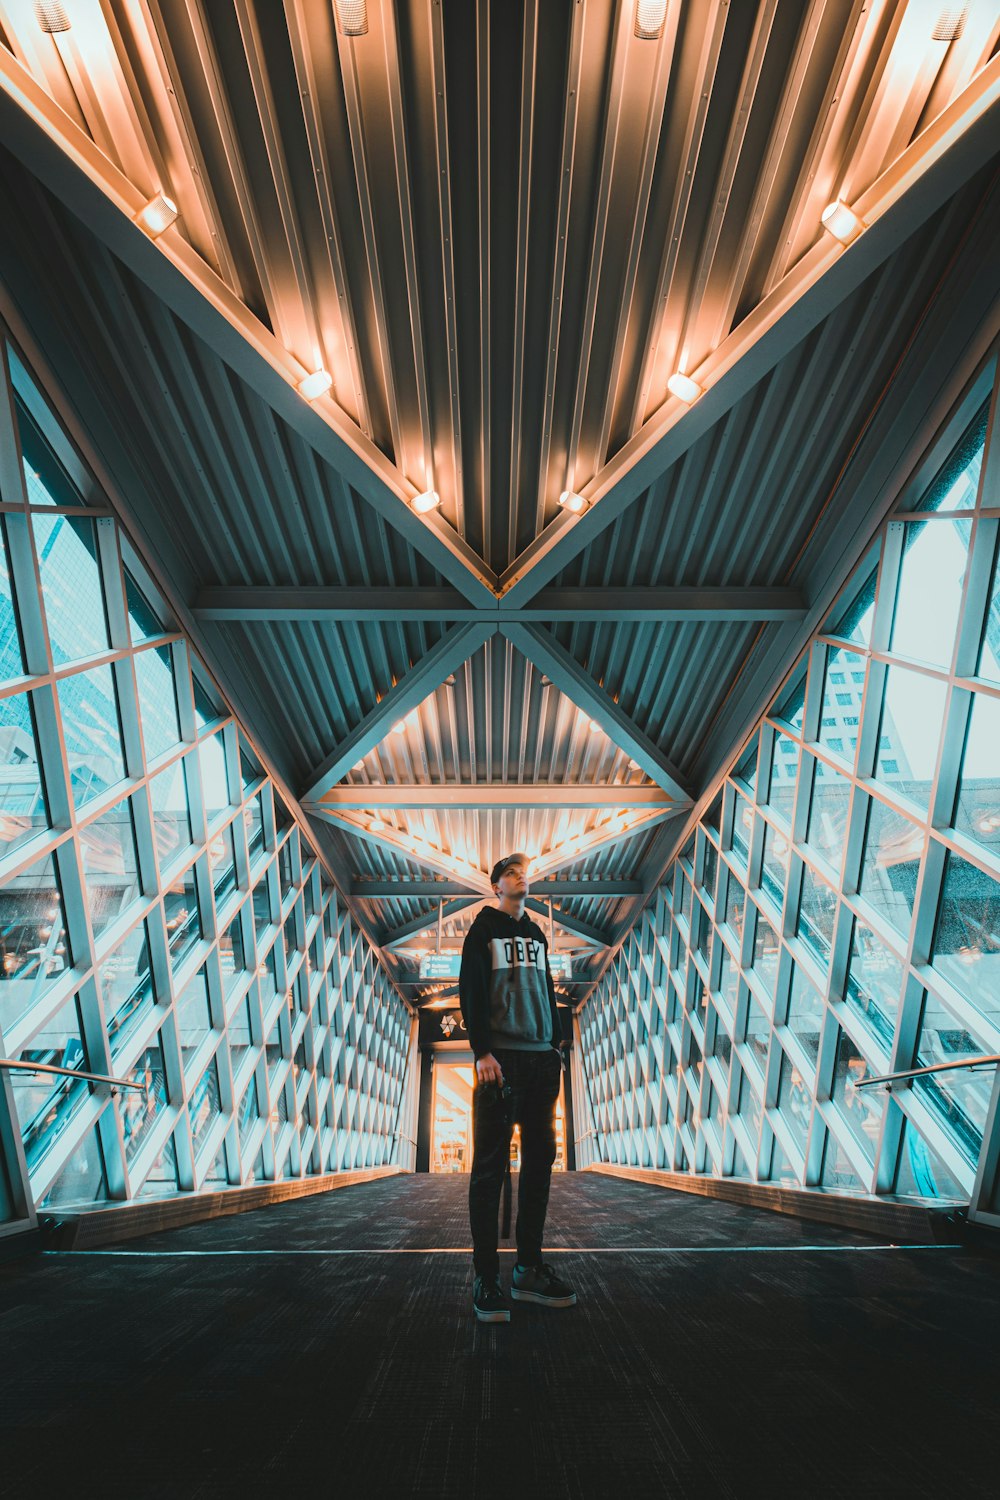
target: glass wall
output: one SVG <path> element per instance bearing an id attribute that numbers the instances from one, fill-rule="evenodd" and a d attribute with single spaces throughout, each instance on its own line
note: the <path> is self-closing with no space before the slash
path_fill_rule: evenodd
<path id="1" fill-rule="evenodd" d="M 107 1086 L 36 1072 L 8 1071 L 0 1102 L 0 1219 L 13 1216 L 11 1174 L 21 1174 L 38 1208 L 79 1206 L 395 1163 L 401 1159 L 397 1122 L 409 1053 L 410 1017 L 233 718 L 177 631 L 133 552 L 14 353 L 0 383 L 0 531 L 0 1057 L 115 1076 L 135 1086 L 113 1094 Z"/>
<path id="2" fill-rule="evenodd" d="M 1000 1052 L 1000 444 L 987 453 L 992 366 L 966 395 L 954 422 L 940 434 L 865 558 L 750 740 L 580 1017 L 582 1068 L 592 1118 L 580 1122 L 580 1164 L 595 1160 L 838 1192 L 966 1202 L 975 1198 L 985 1131 L 996 1116 L 994 1067 L 935 1072 L 889 1093 L 864 1081 L 887 1073 Z"/>

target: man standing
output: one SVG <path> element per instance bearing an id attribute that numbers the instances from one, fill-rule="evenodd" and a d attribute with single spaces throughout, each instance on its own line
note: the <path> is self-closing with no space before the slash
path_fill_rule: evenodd
<path id="1" fill-rule="evenodd" d="M 511 1312 L 499 1280 L 498 1211 L 514 1122 L 521 1127 L 521 1160 L 516 1227 L 517 1259 L 512 1278 L 512 1299 L 559 1307 L 575 1305 L 577 1295 L 544 1264 L 541 1253 L 552 1166 L 556 1154 L 555 1109 L 561 1079 L 560 1024 L 543 931 L 524 913 L 529 887 L 529 859 L 521 852 L 499 859 L 489 876 L 500 905 L 480 911 L 464 941 L 459 984 L 462 1013 L 476 1060 L 476 1084 L 473 1100 L 474 1144 L 469 1196 L 475 1279 L 473 1302 L 476 1318 L 486 1322 L 508 1322 Z"/>

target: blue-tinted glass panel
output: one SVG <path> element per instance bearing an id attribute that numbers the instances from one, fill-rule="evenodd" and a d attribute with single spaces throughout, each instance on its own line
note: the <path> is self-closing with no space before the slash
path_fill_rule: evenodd
<path id="1" fill-rule="evenodd" d="M 810 1091 L 797 1066 L 788 1056 L 782 1052 L 778 1088 L 778 1108 L 782 1118 L 791 1132 L 800 1152 L 804 1157 L 812 1109 Z"/>
<path id="2" fill-rule="evenodd" d="M 176 876 L 164 894 L 164 909 L 169 947 L 175 968 L 185 954 L 203 937 L 200 908 L 197 892 L 195 870 L 193 865 Z"/>
<path id="3" fill-rule="evenodd" d="M 196 675 L 192 674 L 192 682 L 196 722 L 199 730 L 224 715 L 224 711 L 220 705 L 214 693 L 210 691 Z"/>
<path id="4" fill-rule="evenodd" d="M 851 791 L 851 782 L 818 760 L 812 793 L 807 831 L 807 844 L 839 873 L 842 866 Z"/>
<path id="5" fill-rule="evenodd" d="M 738 862 L 745 868 L 749 855 L 749 845 L 753 823 L 753 807 L 742 795 L 736 794 L 732 834 L 732 848 Z"/>
<path id="6" fill-rule="evenodd" d="M 58 1140 L 88 1096 L 91 1086 L 83 1080 L 42 1073 L 14 1071 L 9 1074 L 28 1167 L 31 1172 Z M 89 1065 L 83 1039 L 78 1001 L 74 996 L 62 1006 L 17 1054 L 16 1060 L 77 1070 L 89 1071 Z"/>
<path id="7" fill-rule="evenodd" d="M 192 979 L 177 1002 L 177 1022 L 185 1068 L 212 1030 L 207 979 L 205 970 L 201 969 Z"/>
<path id="8" fill-rule="evenodd" d="M 136 1197 L 162 1197 L 172 1194 L 178 1190 L 178 1181 L 176 1152 L 174 1135 L 172 1132 L 166 1139 L 157 1158 L 138 1191 Z"/>
<path id="9" fill-rule="evenodd" d="M 870 927 L 856 919 L 854 928 L 845 996 L 848 1005 L 862 1020 L 886 1052 L 891 1050 L 896 1020 L 904 978 L 903 966 Z"/>
<path id="10" fill-rule="evenodd" d="M 217 1060 L 213 1057 L 192 1092 L 189 1102 L 189 1111 L 195 1155 L 200 1153 L 221 1111 L 221 1099 Z"/>
<path id="11" fill-rule="evenodd" d="M 1000 1019 L 1000 883 L 968 861 L 950 853 L 947 858 L 942 896 L 934 942 L 933 964 L 995 1027 Z"/>
<path id="12" fill-rule="evenodd" d="M 898 1196 L 928 1199 L 944 1199 L 968 1202 L 968 1194 L 908 1119 L 904 1126 L 895 1192 Z"/>
<path id="13" fill-rule="evenodd" d="M 5 682 L 24 675 L 25 667 L 18 622 L 15 609 L 7 543 L 7 517 L 0 517 L 0 589 L 0 680 Z"/>
<path id="14" fill-rule="evenodd" d="M 39 1206 L 45 1208 L 88 1207 L 96 1203 L 107 1201 L 109 1196 L 104 1160 L 97 1125 L 88 1130 L 48 1189 Z"/>
<path id="15" fill-rule="evenodd" d="M 919 504 L 913 505 L 913 509 L 944 512 L 971 509 L 975 507 L 984 450 L 989 406 L 987 401 L 980 410 L 930 488 Z"/>
<path id="16" fill-rule="evenodd" d="M 133 645 L 140 645 L 163 634 L 164 628 L 130 573 L 125 569 L 126 602 L 129 621 L 130 634 Z"/>
<path id="17" fill-rule="evenodd" d="M 876 799 L 871 799 L 859 888 L 861 895 L 904 936 L 909 933 L 924 837 L 923 830 L 909 819 Z"/>
<path id="18" fill-rule="evenodd" d="M 826 1140 L 821 1178 L 822 1187 L 849 1193 L 860 1193 L 865 1191 L 867 1186 L 856 1174 L 848 1156 L 832 1131 L 828 1131 Z"/>
<path id="19" fill-rule="evenodd" d="M 736 934 L 738 938 L 742 938 L 746 895 L 744 889 L 735 876 L 730 873 L 727 879 L 727 890 L 724 920 Z"/>
<path id="20" fill-rule="evenodd" d="M 763 843 L 760 887 L 780 914 L 783 907 L 789 866 L 790 848 L 788 835 L 766 823 Z"/>
<path id="21" fill-rule="evenodd" d="M 968 523 L 936 521 L 905 524 L 904 549 L 897 592 L 891 642 L 891 651 L 948 670 L 952 660 L 968 550 Z M 933 609 L 928 608 L 928 600 L 933 600 Z"/>
<path id="22" fill-rule="evenodd" d="M 866 657 L 842 648 L 830 648 L 824 678 L 820 725 L 818 739 L 820 744 L 852 765 L 855 760 L 866 673 Z"/>
<path id="23" fill-rule="evenodd" d="M 219 936 L 219 953 L 224 983 L 228 991 L 237 984 L 244 974 L 246 966 L 246 954 L 243 936 L 241 915 L 237 914 L 225 932 Z"/>
<path id="24" fill-rule="evenodd" d="M 45 434 L 46 424 L 55 424 L 33 381 L 12 350 L 10 362 L 12 381 L 15 388 L 15 410 L 30 506 L 79 506 L 82 502 L 77 486 Z"/>
<path id="25" fill-rule="evenodd" d="M 236 885 L 236 874 L 232 827 L 228 825 L 209 837 L 208 853 L 214 891 L 217 905 L 221 904 Z"/>
<path id="26" fill-rule="evenodd" d="M 263 851 L 264 844 L 261 797 L 259 793 L 249 801 L 245 807 L 243 814 L 248 847 L 248 855 L 251 867 Z"/>
<path id="27" fill-rule="evenodd" d="M 889 666 L 887 676 L 875 772 L 876 778 L 888 787 L 896 788 L 926 810 L 929 804 L 929 797 L 940 736 L 947 689 L 944 683 L 900 666 Z"/>
<path id="28" fill-rule="evenodd" d="M 147 923 L 143 921 L 136 926 L 101 966 L 100 975 L 108 1033 L 113 1056 L 120 1053 L 142 1018 L 146 1016 L 156 999 L 148 937 Z"/>
<path id="29" fill-rule="evenodd" d="M 112 671 L 109 666 L 101 666 L 60 680 L 57 686 L 74 802 L 77 809 L 123 780 L 125 772 L 117 697 Z"/>
<path id="30" fill-rule="evenodd" d="M 230 799 L 223 736 L 221 731 L 202 743 L 198 747 L 206 815 L 209 822 L 230 807 Z"/>
<path id="31" fill-rule="evenodd" d="M 770 1023 L 765 1013 L 756 1000 L 751 996 L 748 1006 L 745 1038 L 763 1078 L 766 1069 L 771 1032 Z"/>
<path id="32" fill-rule="evenodd" d="M 873 568 L 856 594 L 851 597 L 851 602 L 845 609 L 839 600 L 823 628 L 824 633 L 848 640 L 867 647 L 870 643 L 878 574 L 877 568 Z"/>
<path id="33" fill-rule="evenodd" d="M 141 1085 L 141 1090 L 123 1089 L 119 1098 L 127 1161 L 131 1164 L 158 1117 L 167 1106 L 169 1101 L 162 1047 L 159 1032 L 146 1047 L 125 1077 L 129 1081 Z"/>
<path id="34" fill-rule="evenodd" d="M 818 1055 L 824 1008 L 822 999 L 812 982 L 805 974 L 799 965 L 795 963 L 793 967 L 787 1019 L 788 1028 L 815 1068 Z"/>
<path id="35" fill-rule="evenodd" d="M 7 1036 L 15 1024 L 43 999 L 71 962 L 65 931 L 62 899 L 52 858 L 46 856 L 0 888 L 0 1027 Z"/>
<path id="36" fill-rule="evenodd" d="M 239 1111 L 238 1125 L 241 1148 L 245 1149 L 250 1135 L 260 1115 L 257 1084 L 256 1076 L 252 1077 L 241 1101 Z"/>
<path id="37" fill-rule="evenodd" d="M 186 757 L 174 763 L 152 779 L 149 785 L 157 850 L 161 871 L 170 865 L 180 852 L 189 847 L 192 840 L 190 819 L 184 769 Z"/>
<path id="38" fill-rule="evenodd" d="M 80 839 L 83 869 L 93 934 L 96 939 L 140 894 L 137 866 L 137 857 L 130 800 L 126 798 L 80 831 Z"/>
<path id="39" fill-rule="evenodd" d="M 799 760 L 799 746 L 793 739 L 776 731 L 773 746 L 769 805 L 787 824 L 791 822 Z"/>
<path id="40" fill-rule="evenodd" d="M 797 934 L 825 965 L 830 950 L 837 904 L 837 898 L 832 889 L 806 866 L 803 870 L 800 906 L 796 929 Z"/>
<path id="41" fill-rule="evenodd" d="M 878 1088 L 858 1088 L 857 1084 L 873 1073 L 847 1032 L 839 1029 L 832 1098 L 870 1162 L 874 1162 L 883 1108 L 883 1101 Z"/>
<path id="42" fill-rule="evenodd" d="M 109 639 L 98 557 L 95 523 L 87 517 L 36 514 L 32 521 L 53 663 L 57 666 L 109 649 Z"/>
<path id="43" fill-rule="evenodd" d="M 49 826 L 40 769 L 37 756 L 31 694 L 22 692 L 0 700 L 0 855 L 6 855 Z"/>
<path id="44" fill-rule="evenodd" d="M 1000 542 L 998 544 L 992 583 L 989 595 L 978 669 L 978 675 L 991 682 L 1000 682 Z"/>
<path id="45" fill-rule="evenodd" d="M 234 1077 L 238 1074 L 245 1058 L 253 1047 L 249 998 L 244 997 L 229 1022 L 227 1029 L 229 1041 L 231 1064 Z"/>
<path id="46" fill-rule="evenodd" d="M 973 698 L 954 819 L 954 827 L 974 840 L 1000 861 L 1000 700 L 978 692 Z"/>
<path id="47" fill-rule="evenodd" d="M 170 647 L 148 647 L 137 653 L 133 659 L 136 677 L 146 759 L 148 764 L 179 745 L 181 739 Z"/>
<path id="48" fill-rule="evenodd" d="M 993 1068 L 947 1070 L 915 1079 L 914 1092 L 929 1105 L 970 1164 L 974 1166 L 978 1158 L 993 1085 Z M 929 991 L 925 993 L 918 1050 L 914 1066 L 922 1067 L 955 1062 L 984 1055 L 981 1045 Z"/>

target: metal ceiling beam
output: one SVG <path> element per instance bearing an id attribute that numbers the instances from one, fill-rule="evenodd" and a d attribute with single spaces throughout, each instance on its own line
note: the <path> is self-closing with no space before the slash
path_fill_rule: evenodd
<path id="1" fill-rule="evenodd" d="M 318 804 L 304 803 L 305 811 L 335 826 L 340 830 L 384 852 L 388 850 L 398 859 L 432 871 L 446 879 L 454 879 L 457 873 L 461 878 L 461 862 L 423 842 L 413 845 L 397 830 L 387 828 L 377 833 L 345 816 L 335 809 L 325 808 Z M 493 896 L 486 873 L 469 868 L 465 876 L 465 889 L 479 890 L 482 896 Z"/>
<path id="2" fill-rule="evenodd" d="M 406 943 L 408 939 L 437 924 L 439 915 L 438 908 L 434 909 L 415 918 L 384 934 L 380 946 L 384 949 L 391 949 Z M 445 903 L 441 916 L 445 920 L 465 910 L 470 906 L 481 903 L 485 899 L 481 896 L 464 896 Z"/>
<path id="3" fill-rule="evenodd" d="M 706 391 L 691 408 L 671 397 L 602 470 L 579 490 L 590 506 L 570 524 L 561 515 L 500 576 L 505 605 L 523 607 L 574 557 L 589 545 L 745 396 L 993 155 L 1000 122 L 1000 54 L 982 69 L 972 82 L 852 206 L 868 227 L 846 250 L 826 235 L 692 374 Z"/>
<path id="4" fill-rule="evenodd" d="M 471 887 L 464 882 L 452 880 L 427 881 L 402 879 L 388 880 L 369 878 L 357 878 L 352 882 L 351 895 L 359 899 L 442 899 L 471 894 Z M 645 888 L 641 880 L 560 880 L 554 879 L 531 883 L 531 893 L 541 898 L 616 899 L 644 894 Z"/>
<path id="5" fill-rule="evenodd" d="M 0 48 L 0 135 L 8 149 L 253 390 L 419 553 L 474 605 L 495 603 L 495 575 L 441 516 L 417 516 L 409 506 L 417 490 L 328 396 L 311 405 L 301 398 L 294 386 L 307 370 L 251 312 L 191 245 L 171 228 L 154 241 L 133 221 L 146 199 L 5 48 Z"/>
<path id="6" fill-rule="evenodd" d="M 326 793 L 319 805 L 325 808 L 367 810 L 390 808 L 401 810 L 429 808 L 453 811 L 553 809 L 628 809 L 673 808 L 672 800 L 658 787 L 645 786 L 521 785 L 394 785 L 339 785 Z"/>
<path id="7" fill-rule="evenodd" d="M 341 779 L 352 766 L 380 743 L 395 721 L 406 716 L 485 643 L 496 632 L 493 624 L 456 625 L 393 686 L 330 756 L 309 774 L 301 800 L 306 803 L 315 803 Z"/>
<path id="8" fill-rule="evenodd" d="M 553 909 L 552 916 L 555 924 L 576 935 L 600 947 L 606 947 L 610 941 L 610 934 L 603 929 L 595 927 L 560 909 Z M 549 912 L 547 903 L 530 895 L 525 902 L 527 910 L 548 919 Z"/>
<path id="9" fill-rule="evenodd" d="M 698 621 L 795 620 L 805 617 L 807 602 L 802 589 L 782 587 L 640 587 L 631 589 L 553 588 L 543 589 L 525 608 L 509 608 L 495 600 L 478 609 L 455 589 L 427 587 L 398 588 L 214 586 L 200 589 L 194 605 L 194 615 L 203 620 L 247 623 L 303 620 L 345 622 L 420 621 L 465 621 L 488 618 L 498 623 L 599 623 L 603 621 L 647 623 Z"/>
<path id="10" fill-rule="evenodd" d="M 502 632 L 535 667 L 548 676 L 557 689 L 591 717 L 617 746 L 635 760 L 643 771 L 673 799 L 688 800 L 689 793 L 672 764 L 574 658 L 549 633 L 534 625 L 507 625 L 502 626 Z"/>

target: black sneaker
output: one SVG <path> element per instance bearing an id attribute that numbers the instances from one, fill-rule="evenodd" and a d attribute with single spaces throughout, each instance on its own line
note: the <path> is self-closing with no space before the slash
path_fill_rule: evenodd
<path id="1" fill-rule="evenodd" d="M 567 1307 L 575 1305 L 577 1300 L 576 1294 L 569 1285 L 558 1278 L 551 1269 L 542 1262 L 533 1267 L 514 1266 L 511 1295 L 514 1300 L 556 1307 Z"/>
<path id="2" fill-rule="evenodd" d="M 480 1321 L 493 1323 L 510 1322 L 510 1309 L 498 1277 L 492 1279 L 479 1276 L 475 1279 L 473 1301 L 475 1316 Z"/>

